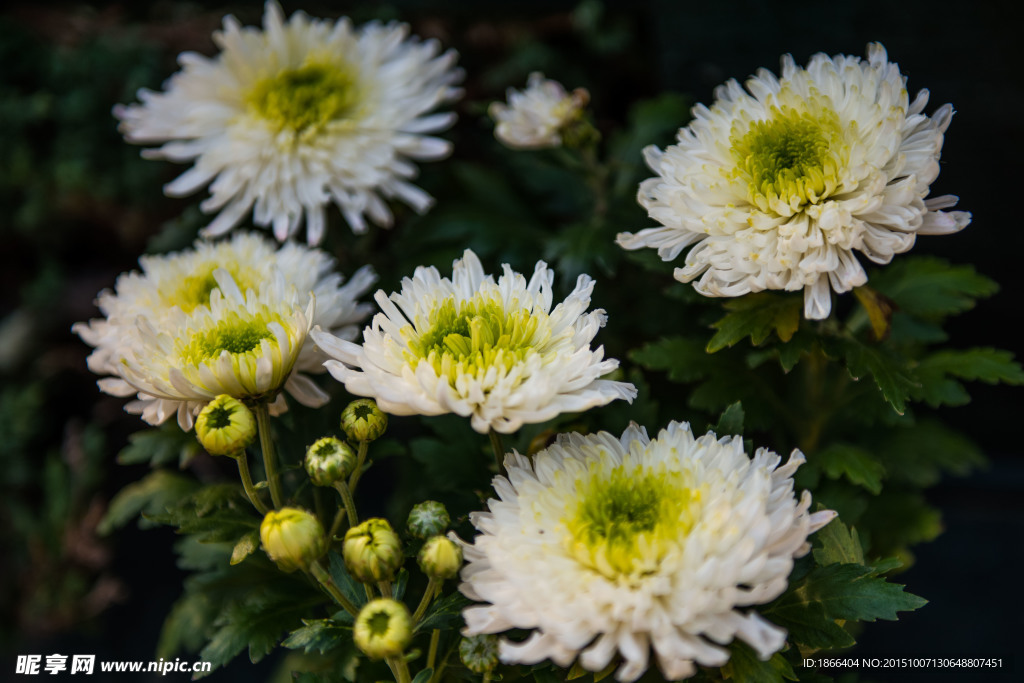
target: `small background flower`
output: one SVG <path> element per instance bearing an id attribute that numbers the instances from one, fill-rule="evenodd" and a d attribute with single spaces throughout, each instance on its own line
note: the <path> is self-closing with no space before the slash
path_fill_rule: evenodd
<path id="1" fill-rule="evenodd" d="M 496 121 L 495 135 L 501 142 L 512 148 L 535 149 L 560 146 L 563 142 L 563 131 L 570 125 L 582 117 L 583 109 L 589 100 L 589 94 L 582 88 L 575 89 L 570 95 L 558 81 L 547 79 L 539 72 L 530 73 L 526 90 L 520 91 L 510 88 L 507 93 L 507 103 L 495 102 L 489 106 L 489 114 Z"/>

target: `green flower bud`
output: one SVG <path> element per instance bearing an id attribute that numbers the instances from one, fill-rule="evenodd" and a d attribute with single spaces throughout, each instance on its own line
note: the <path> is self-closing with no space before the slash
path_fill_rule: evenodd
<path id="1" fill-rule="evenodd" d="M 401 566 L 404 559 L 400 541 L 387 520 L 379 518 L 371 518 L 347 531 L 343 544 L 343 558 L 348 569 L 356 578 L 363 582 L 390 581 Z"/>
<path id="2" fill-rule="evenodd" d="M 320 439 L 307 449 L 305 464 L 306 471 L 315 486 L 330 486 L 338 480 L 347 478 L 355 468 L 357 456 L 351 446 L 334 437 L 325 437 Z"/>
<path id="3" fill-rule="evenodd" d="M 267 512 L 260 527 L 260 535 L 264 551 L 278 566 L 282 571 L 288 572 L 307 567 L 327 551 L 327 543 L 324 531 L 318 519 L 308 511 L 298 508 L 284 507 L 279 510 Z"/>
<path id="4" fill-rule="evenodd" d="M 233 397 L 222 394 L 206 405 L 199 414 L 195 424 L 195 428 L 198 439 L 205 450 L 212 455 L 224 455 L 233 456 L 247 447 L 256 438 L 257 428 L 253 414 L 245 405 Z"/>
<path id="5" fill-rule="evenodd" d="M 380 598 L 368 602 L 360 611 L 355 621 L 353 637 L 358 648 L 372 659 L 379 659 L 401 655 L 412 638 L 413 623 L 409 610 L 403 603 L 387 598 Z"/>
<path id="6" fill-rule="evenodd" d="M 410 512 L 407 522 L 407 529 L 413 536 L 422 539 L 441 534 L 446 530 L 450 522 L 450 517 L 444 505 L 436 501 L 428 500 L 414 506 Z"/>
<path id="7" fill-rule="evenodd" d="M 461 549 L 455 542 L 444 536 L 433 536 L 424 543 L 418 555 L 418 563 L 425 574 L 431 578 L 443 580 L 451 578 L 457 574 L 463 563 L 463 554 Z"/>
<path id="8" fill-rule="evenodd" d="M 358 399 L 348 404 L 341 414 L 341 428 L 352 442 L 367 442 L 375 440 L 382 436 L 386 429 L 388 421 L 388 417 L 377 405 L 373 399 Z"/>
<path id="9" fill-rule="evenodd" d="M 494 669 L 499 662 L 499 638 L 495 635 L 485 634 L 461 638 L 459 646 L 459 653 L 462 663 L 471 671 L 478 674 L 482 674 Z"/>

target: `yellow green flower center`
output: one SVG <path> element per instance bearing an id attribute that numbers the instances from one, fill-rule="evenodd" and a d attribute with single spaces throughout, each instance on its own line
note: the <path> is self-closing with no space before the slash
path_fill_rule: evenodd
<path id="1" fill-rule="evenodd" d="M 295 69 L 288 69 L 261 81 L 251 90 L 246 99 L 251 110 L 279 130 L 287 129 L 297 132 L 319 128 L 331 121 L 344 118 L 351 113 L 359 99 L 359 90 L 354 73 L 335 65 L 319 63 L 310 63 Z"/>
<path id="2" fill-rule="evenodd" d="M 169 306 L 177 306 L 187 313 L 200 306 L 209 306 L 212 291 L 220 287 L 213 275 L 214 271 L 222 267 L 228 271 L 240 289 L 244 292 L 255 285 L 260 279 L 249 270 L 239 268 L 233 264 L 229 265 L 214 263 L 208 263 L 194 273 L 181 279 L 176 289 L 165 295 L 165 303 Z"/>
<path id="3" fill-rule="evenodd" d="M 682 540 L 693 525 L 700 493 L 687 485 L 687 475 L 682 472 L 668 472 L 664 468 L 650 469 L 627 468 L 621 465 L 610 470 L 602 466 L 577 482 L 578 502 L 566 521 L 569 532 L 568 544 L 570 551 L 577 560 L 610 579 L 637 578 L 656 571 L 660 562 L 669 551 L 682 545 Z"/>
<path id="4" fill-rule="evenodd" d="M 185 347 L 183 353 L 184 358 L 188 363 L 196 364 L 219 357 L 225 351 L 234 355 L 248 354 L 259 347 L 263 339 L 274 339 L 274 334 L 269 328 L 270 318 L 262 316 L 244 318 L 236 314 L 229 314 L 224 320 L 219 321 L 213 328 L 196 332 Z"/>
<path id="5" fill-rule="evenodd" d="M 454 383 L 458 375 L 486 373 L 493 366 L 506 373 L 526 357 L 536 347 L 540 336 L 538 332 L 547 319 L 546 314 L 521 309 L 507 312 L 500 301 L 480 296 L 457 305 L 452 297 L 434 309 L 429 316 L 429 327 L 424 333 L 409 340 L 411 355 L 409 360 L 415 364 L 426 362 L 431 364 L 438 376 L 446 376 Z"/>
<path id="6" fill-rule="evenodd" d="M 837 117 L 832 110 L 802 111 L 787 107 L 773 109 L 771 119 L 753 122 L 745 132 L 731 136 L 732 152 L 737 163 L 736 174 L 748 183 L 748 197 L 761 208 L 777 199 L 795 210 L 806 203 L 815 203 L 828 196 L 836 188 L 838 176 L 837 152 L 842 143 L 842 131 Z"/>

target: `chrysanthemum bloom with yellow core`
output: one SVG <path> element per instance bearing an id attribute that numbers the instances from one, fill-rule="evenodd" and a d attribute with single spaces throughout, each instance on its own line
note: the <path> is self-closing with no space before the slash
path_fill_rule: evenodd
<path id="1" fill-rule="evenodd" d="M 172 254 L 140 257 L 141 270 L 123 274 L 118 279 L 114 291 L 104 290 L 95 301 L 105 317 L 77 324 L 71 329 L 95 349 L 88 359 L 89 370 L 106 377 L 97 383 L 104 392 L 117 396 L 131 396 L 138 391 L 120 377 L 122 365 L 119 360 L 139 334 L 138 320 L 143 317 L 154 331 L 176 335 L 179 313 L 192 314 L 198 307 L 209 307 L 212 292 L 220 288 L 214 274 L 219 268 L 226 271 L 241 292 L 252 290 L 258 293 L 272 282 L 271 271 L 280 271 L 286 284 L 303 294 L 312 292 L 317 301 L 312 322 L 346 338 L 353 338 L 359 330 L 355 325 L 365 319 L 373 307 L 358 301 L 376 279 L 372 269 L 365 267 L 356 272 L 348 283 L 334 269 L 334 261 L 324 252 L 290 242 L 280 246 L 258 235 L 239 232 L 227 240 L 214 243 L 198 240 L 192 249 Z M 326 402 L 328 396 L 302 373 L 322 373 L 325 357 L 309 339 L 303 346 L 295 363 L 288 387 L 289 392 L 303 404 L 316 407 Z M 167 405 L 160 398 L 145 396 L 126 405 L 128 412 L 139 414 L 150 424 L 160 424 L 181 407 L 176 400 Z M 191 424 L 186 413 L 182 424 Z"/>
<path id="2" fill-rule="evenodd" d="M 714 105 L 694 107 L 694 120 L 678 133 L 678 142 L 663 151 L 651 146 L 644 150 L 646 161 L 658 176 L 642 182 L 637 199 L 662 226 L 618 235 L 618 244 L 627 249 L 656 248 L 662 260 L 671 261 L 690 245 L 684 267 L 675 269 L 675 277 L 684 283 L 698 279 L 694 287 L 705 296 L 731 297 L 764 290 L 804 290 L 806 319 L 826 319 L 831 311 L 831 290 L 841 293 L 864 284 L 868 278 L 854 251 L 881 265 L 913 247 L 916 236 L 954 233 L 969 224 L 970 213 L 944 210 L 956 205 L 957 197 L 947 195 L 929 198 L 929 187 L 939 174 L 939 156 L 954 109 L 946 103 L 929 116 L 923 113 L 930 93 L 924 89 L 911 101 L 897 65 L 889 62 L 884 48 L 875 42 L 867 47 L 867 61 L 851 56 L 814 55 L 805 69 L 796 66 L 791 56 L 782 57 L 782 78 L 762 69 L 746 83 L 746 91 L 734 80 L 718 88 Z"/>
<path id="3" fill-rule="evenodd" d="M 586 313 L 594 283 L 587 275 L 581 275 L 571 296 L 552 309 L 552 273 L 543 262 L 538 262 L 530 281 L 506 265 L 497 280 L 485 274 L 477 255 L 466 249 L 462 259 L 454 261 L 452 279 L 442 278 L 435 267 L 418 267 L 412 278 L 404 278 L 401 292 L 388 296 L 381 290 L 374 296 L 382 310 L 364 331 L 362 346 L 313 330 L 312 337 L 334 359 L 324 364 L 351 394 L 374 397 L 382 410 L 395 415 L 455 413 L 470 418 L 475 431 L 513 433 L 523 424 L 546 421 L 563 412 L 583 411 L 621 398 L 632 402 L 637 390 L 631 384 L 600 379 L 618 367 L 618 360 L 603 358 L 603 346 L 592 350 L 590 344 L 607 319 L 603 309 Z"/>
<path id="4" fill-rule="evenodd" d="M 304 388 L 295 386 L 294 367 L 306 338 L 314 312 L 314 299 L 311 295 L 305 308 L 300 305 L 296 290 L 286 287 L 280 272 L 275 273 L 258 294 L 252 288 L 244 295 L 225 268 L 213 272 L 218 287 L 211 292 L 209 306 L 199 306 L 189 314 L 176 307 L 169 313 L 164 325 L 159 329 L 142 316 L 137 319 L 138 333 L 120 353 L 120 375 L 138 394 L 140 412 L 151 422 L 159 423 L 168 417 L 172 409 L 177 413 L 179 425 L 186 431 L 191 427 L 194 415 L 209 401 L 221 394 L 249 402 L 268 402 L 271 414 L 277 414 L 286 408 L 279 392 L 286 388 L 294 395 L 305 396 Z"/>
<path id="5" fill-rule="evenodd" d="M 785 632 L 746 607 L 768 602 L 784 592 L 794 559 L 808 552 L 807 536 L 834 518 L 832 510 L 809 514 L 811 495 L 794 496 L 792 475 L 805 458 L 796 450 L 781 468 L 779 455 L 761 448 L 751 460 L 744 451 L 742 437 L 693 436 L 687 424 L 673 422 L 652 441 L 634 422 L 619 439 L 608 433 L 561 435 L 554 445 L 529 458 L 514 452 L 506 456 L 507 475 L 493 479 L 499 499 L 488 501 L 489 512 L 471 513 L 471 520 L 481 533 L 466 547 L 461 592 L 482 604 L 465 609 L 466 635 L 534 629 L 524 642 L 501 641 L 501 661 L 530 664 L 549 659 L 564 667 L 577 658 L 586 670 L 603 671 L 618 653 L 624 662 L 617 672 L 619 681 L 634 681 L 647 669 L 651 648 L 666 679 L 677 680 L 692 676 L 696 666 L 720 667 L 728 661 L 727 643 L 740 638 L 765 659 L 784 645 Z"/>
<path id="6" fill-rule="evenodd" d="M 567 127 L 581 118 L 583 110 L 589 100 L 589 93 L 580 87 L 569 94 L 559 82 L 544 78 L 543 74 L 535 72 L 530 74 L 526 90 L 520 91 L 510 88 L 507 93 L 507 103 L 495 102 L 490 105 L 488 112 L 496 122 L 495 135 L 506 146 L 519 149 L 540 149 L 562 146 L 562 133 Z"/>
<path id="7" fill-rule="evenodd" d="M 431 197 L 410 182 L 418 172 L 411 160 L 437 160 L 450 154 L 450 142 L 423 134 L 447 129 L 454 120 L 454 113 L 427 114 L 461 93 L 452 85 L 462 78 L 453 50 L 442 54 L 438 43 L 409 37 L 406 24 L 372 22 L 356 30 L 346 17 L 338 21 L 316 20 L 298 11 L 286 22 L 277 2 L 266 3 L 263 30 L 241 26 L 233 16 L 225 17 L 223 30 L 213 35 L 222 52 L 213 59 L 185 52 L 178 59 L 183 69 L 166 82 L 164 92 L 139 91 L 141 104 L 114 108 L 125 137 L 130 143 L 167 143 L 143 155 L 196 164 L 164 189 L 169 196 L 185 196 L 209 184 L 211 196 L 200 205 L 205 213 L 220 213 L 203 231 L 209 237 L 228 232 L 252 210 L 256 226 L 270 226 L 279 241 L 296 234 L 305 218 L 307 241 L 315 245 L 322 239 L 326 221 L 325 207 L 333 201 L 356 233 L 366 231 L 368 220 L 387 228 L 394 220 L 385 200 L 396 197 L 422 214 L 432 203 Z"/>

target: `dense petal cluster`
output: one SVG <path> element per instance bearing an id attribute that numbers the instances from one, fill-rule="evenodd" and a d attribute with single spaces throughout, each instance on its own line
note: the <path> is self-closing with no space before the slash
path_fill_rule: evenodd
<path id="1" fill-rule="evenodd" d="M 178 57 L 182 69 L 166 83 L 164 92 L 139 91 L 141 104 L 114 108 L 127 141 L 145 144 L 166 143 L 144 155 L 195 165 L 164 188 L 169 195 L 182 197 L 208 185 L 212 196 L 201 205 L 203 212 L 219 214 L 203 231 L 208 237 L 226 233 L 252 211 L 256 225 L 271 226 L 280 242 L 298 232 L 304 218 L 309 244 L 320 243 L 326 223 L 325 206 L 335 202 L 354 231 L 365 232 L 368 220 L 388 228 L 393 220 L 385 199 L 398 198 L 420 213 L 428 209 L 433 199 L 410 181 L 418 172 L 411 160 L 436 160 L 450 154 L 450 143 L 427 135 L 450 127 L 454 113 L 427 114 L 460 94 L 453 84 L 462 78 L 453 51 L 442 53 L 438 43 L 409 37 L 406 24 L 373 22 L 355 29 L 346 17 L 336 22 L 313 19 L 298 11 L 286 23 L 280 7 L 273 0 L 266 5 L 263 30 L 241 26 L 232 15 L 225 18 L 223 31 L 213 35 L 222 52 L 213 59 L 187 52 Z"/>
<path id="2" fill-rule="evenodd" d="M 494 478 L 498 499 L 489 500 L 489 511 L 470 514 L 480 534 L 466 547 L 461 592 L 482 604 L 465 609 L 466 635 L 534 629 L 525 642 L 502 641 L 500 652 L 505 663 L 536 663 L 548 658 L 563 667 L 577 659 L 586 670 L 602 671 L 618 653 L 624 662 L 617 672 L 618 680 L 633 681 L 647 669 L 651 648 L 665 677 L 674 681 L 693 675 L 696 665 L 721 667 L 729 658 L 725 645 L 738 637 L 765 659 L 783 646 L 786 633 L 754 612 L 738 609 L 768 602 L 784 592 L 794 559 L 808 552 L 807 536 L 835 517 L 831 510 L 809 514 L 811 495 L 794 496 L 792 475 L 805 458 L 796 450 L 783 467 L 777 454 L 760 448 L 751 460 L 744 451 L 742 437 L 693 436 L 687 423 L 672 423 L 653 440 L 634 423 L 619 439 L 608 433 L 560 435 L 556 444 L 529 458 L 514 452 L 506 456 L 507 475 Z"/>
<path id="3" fill-rule="evenodd" d="M 120 275 L 113 291 L 104 290 L 96 301 L 105 317 L 74 325 L 73 330 L 95 349 L 88 359 L 89 369 L 105 378 L 98 383 L 103 391 L 118 396 L 131 396 L 141 389 L 125 380 L 123 359 L 140 340 L 143 327 L 156 335 L 178 336 L 184 328 L 196 325 L 186 320 L 203 314 L 208 322 L 213 294 L 218 291 L 223 303 L 222 280 L 244 299 L 250 291 L 263 300 L 271 298 L 268 287 L 295 300 L 290 304 L 284 300 L 270 303 L 290 318 L 290 305 L 304 310 L 310 292 L 317 302 L 310 322 L 350 338 L 359 330 L 355 325 L 365 319 L 372 307 L 357 302 L 376 279 L 369 267 L 360 268 L 347 284 L 334 269 L 334 261 L 324 252 L 290 242 L 278 248 L 274 242 L 253 234 L 237 233 L 229 240 L 213 243 L 197 240 L 193 249 L 171 254 L 140 257 L 141 270 Z M 296 357 L 288 362 L 293 371 L 286 379 L 284 387 L 299 401 L 310 406 L 322 405 L 328 397 L 304 374 L 322 372 L 325 357 L 304 335 Z M 188 430 L 197 406 L 192 399 L 185 401 L 144 391 L 125 408 L 130 412 L 141 414 L 146 421 L 157 425 L 177 412 L 180 425 Z M 275 412 L 285 408 L 282 399 L 272 407 Z M 224 391 L 239 399 L 237 391 Z M 273 285 L 279 275 L 282 282 Z"/>
<path id="4" fill-rule="evenodd" d="M 652 146 L 644 150 L 646 161 L 657 176 L 642 182 L 637 199 L 662 226 L 619 235 L 618 243 L 626 249 L 656 248 L 663 261 L 672 261 L 691 244 L 683 267 L 675 270 L 677 280 L 691 282 L 702 295 L 731 297 L 767 289 L 804 291 L 806 318 L 825 319 L 831 311 L 831 290 L 841 293 L 866 283 L 867 276 L 854 251 L 881 265 L 912 247 L 918 234 L 948 234 L 968 225 L 970 213 L 944 210 L 957 204 L 954 196 L 925 197 L 938 174 L 943 135 L 953 116 L 952 106 L 942 105 L 930 116 L 923 113 L 930 94 L 924 89 L 910 102 L 904 78 L 878 43 L 867 46 L 867 61 L 851 56 L 814 55 L 805 69 L 796 66 L 791 56 L 783 56 L 781 79 L 764 69 L 746 82 L 746 91 L 734 80 L 718 88 L 714 105 L 694 107 L 694 120 L 678 133 L 678 142 L 663 151 Z"/>
<path id="5" fill-rule="evenodd" d="M 412 278 L 404 278 L 401 292 L 388 295 L 379 290 L 374 297 L 382 310 L 364 331 L 361 346 L 314 329 L 312 337 L 334 359 L 324 364 L 351 394 L 374 397 L 382 410 L 395 415 L 454 413 L 471 418 L 474 430 L 513 433 L 523 424 L 545 421 L 560 413 L 582 411 L 620 398 L 631 401 L 637 393 L 631 384 L 599 379 L 619 366 L 615 359 L 603 359 L 603 348 L 591 349 L 590 343 L 607 319 L 602 309 L 586 313 L 594 283 L 587 275 L 581 275 L 571 296 L 552 309 L 552 272 L 540 261 L 529 281 L 506 265 L 497 280 L 485 274 L 477 256 L 467 249 L 461 259 L 454 262 L 452 279 L 442 278 L 435 267 L 418 267 Z"/>
<path id="6" fill-rule="evenodd" d="M 543 78 L 543 74 L 535 72 L 530 74 L 526 90 L 520 91 L 509 88 L 507 94 L 507 103 L 493 102 L 489 108 L 489 114 L 496 121 L 495 137 L 509 147 L 520 149 L 537 149 L 561 146 L 562 142 L 562 132 L 569 125 L 579 119 L 589 99 L 589 93 L 580 87 L 569 94 L 559 82 Z"/>

